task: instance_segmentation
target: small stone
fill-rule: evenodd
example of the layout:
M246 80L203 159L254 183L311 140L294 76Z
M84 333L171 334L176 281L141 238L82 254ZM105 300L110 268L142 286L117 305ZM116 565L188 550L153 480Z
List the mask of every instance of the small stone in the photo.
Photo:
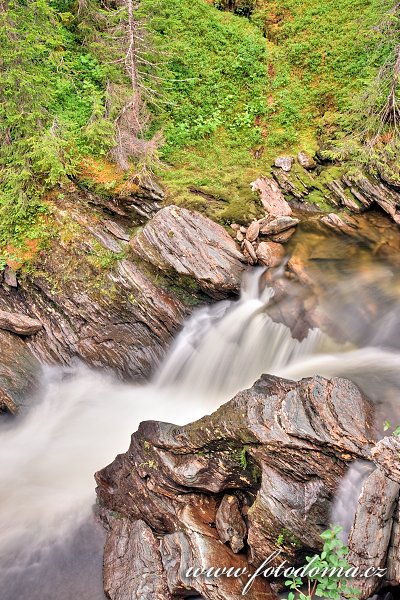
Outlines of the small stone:
M257 246L256 254L258 261L267 267L275 267L279 266L282 262L285 256L285 252L284 248L281 244L273 242L262 242Z
M240 226L240 232L244 234L246 234L247 230L247 228L243 226Z
M16 334L25 336L28 335L32 335L42 329L43 325L39 320L19 313L11 313L0 310L0 329L6 330Z
M251 243L246 239L245 239L243 243L244 252L243 252L245 256L249 261L252 264L257 264L257 256L255 251Z
M238 224L234 223L233 222L230 226L234 231L238 231L240 228L240 226Z
M280 156L275 159L275 166L280 168L286 172L288 172L291 170L293 162L293 157L289 156Z
M251 242L255 241L257 238L259 234L260 228L258 221L253 221L249 226L247 231L246 234L246 239Z
M242 232L240 231L238 231L236 237L237 241L242 242L244 240L244 236Z
M18 286L16 273L11 267L7 266L6 265L4 272L4 282L10 286L10 287L17 288Z
M279 243L286 243L294 234L296 230L292 228L275 235L273 235L269 238L273 241Z
M310 170L314 169L316 167L316 163L310 155L305 152L299 152L297 155L297 159L300 165L301 166L305 169Z
M225 495L216 513L216 527L220 540L224 543L229 543L234 553L238 553L244 546L244 539L247 533L247 529L241 513L238 499L232 495Z
M292 228L296 227L299 222L299 219L294 218L287 216L282 216L271 220L271 219L267 217L259 222L260 228L260 233L264 235L268 235L277 234Z

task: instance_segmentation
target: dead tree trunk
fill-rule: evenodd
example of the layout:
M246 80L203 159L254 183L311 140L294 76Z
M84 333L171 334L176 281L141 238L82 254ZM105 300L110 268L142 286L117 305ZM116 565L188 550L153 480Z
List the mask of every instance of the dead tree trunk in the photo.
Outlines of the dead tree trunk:
M140 110L141 98L139 82L137 49L138 31L138 23L134 14L137 7L136 2L134 6L134 0L127 0L128 20L128 37L129 45L126 57L126 67L130 78L132 90L132 97L131 104L132 118L136 126L138 133L141 129L140 120Z
M393 70L393 78L388 97L382 112L382 123L388 123L392 126L397 130L398 122L400 114L397 98L397 89L399 84L400 70L400 46L398 46L397 51L397 55Z

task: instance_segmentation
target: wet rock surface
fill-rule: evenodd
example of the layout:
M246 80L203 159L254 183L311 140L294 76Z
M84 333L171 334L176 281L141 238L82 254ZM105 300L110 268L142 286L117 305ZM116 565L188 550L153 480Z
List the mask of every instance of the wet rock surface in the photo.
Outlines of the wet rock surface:
M105 367L118 373L121 377L138 380L146 380L161 359L173 336L195 304L210 302L210 297L222 298L238 292L242 274L247 265L236 244L223 228L197 213L171 207L157 211L154 202L152 215L156 215L134 239L143 251L140 240L160 236L159 263L154 258L156 250L144 260L130 249L131 228L140 226L147 214L135 220L127 198L119 204L106 205L101 198L88 193L80 194L74 189L51 208L60 234L46 251L38 255L29 272L19 271L19 264L8 267L0 274L0 327L26 337L25 344L44 363L69 365L78 359L93 367Z
M159 211L155 217L147 223L143 230L132 239L131 244L134 251L143 259L163 271L175 271L181 275L192 277L206 293L215 298L222 297L229 293L238 291L244 267L244 260L243 256L232 239L227 233L224 228L198 213L174 206L168 206Z
M18 290L10 291L0 287L0 309L17 313L28 311L42 325L34 337L26 337L26 344L42 363L70 364L77 357L93 367L104 366L115 370L126 378L146 378L162 356L164 348L187 313L184 304L173 294L157 286L131 261L124 258L103 282L103 293L98 294L96 289L90 289L79 280L72 279L64 282L63 287L54 289L50 278L37 273L29 280L25 280ZM46 260L48 272L57 275L60 265L50 257Z
M0 347L1 351L0 366L0 412L17 413L23 406L28 396L34 392L37 386L41 370L40 364L23 341L18 337L6 331L0 330Z
M305 553L319 550L321 546L320 534L328 521L333 496L349 462L356 458L367 457L373 444L372 409L369 402L354 385L343 379L327 380L317 376L297 383L264 375L250 389L241 392L214 413L184 427L156 422L144 422L133 436L129 450L96 475L99 504L106 522L111 513L133 522L142 521L161 539L160 547L164 573L160 578L167 577L169 591L173 598L180 598L198 592L206 599L236 599L245 582L222 577L212 580L185 577L188 567L231 566L255 569L276 549L276 541L280 539L282 557L301 564ZM268 584L261 576L248 593L250 599L274 598Z

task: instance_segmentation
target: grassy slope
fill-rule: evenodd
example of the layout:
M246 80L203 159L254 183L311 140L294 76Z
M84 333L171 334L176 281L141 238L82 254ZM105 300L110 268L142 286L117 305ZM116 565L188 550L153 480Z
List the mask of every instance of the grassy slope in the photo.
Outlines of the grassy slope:
M355 119L352 112L353 101L371 81L390 50L373 27L380 22L391 6L376 0L260 0L251 20L217 10L207 0L141 0L141 10L146 14L156 49L160 51L160 96L152 106L153 129L162 128L165 141L160 153L165 166L159 173L167 189L167 201L199 209L222 222L247 221L258 211L248 184L261 173L267 173L274 157L280 153L316 149L318 138L332 139L351 129ZM11 3L17 35L13 34L8 40L18 39L18 48L27 76L26 87L36 86L37 96L20 98L24 112L39 113L31 119L41 123L12 144L2 146L1 164L8 165L11 178L3 187L0 205L7 206L0 223L0 241L16 246L25 244L27 238L38 238L37 248L48 233L51 216L47 216L40 200L43 181L50 187L71 171L89 185L111 194L120 190L126 176L104 159L112 139L107 121L92 118L102 114L107 80L124 86L124 75L115 67L101 60L94 50L85 45L82 25L77 24L75 3L68 0L37 0L38 11L34 21L35 45L25 31L32 31L32 23L24 21L26 7ZM18 131L21 109L11 103L15 76L2 82L10 103L0 115L6 126L14 118L13 127ZM17 195L13 187L20 181L20 169L27 181L35 181L34 189L27 194ZM30 157L29 172L24 161L26 156Z
M164 155L171 168L161 175L167 184L170 201L206 210L214 217L224 221L249 219L256 211L248 183L259 174L268 172L271 162L279 153L317 150L317 140L337 138L353 126L354 98L358 97L372 80L390 49L379 38L374 29L391 5L374 0L370 2L347 0L298 0L260 1L250 21L234 15L219 12L202 0L176 2L166 18L166 28L176 40L172 50L181 56L188 71L172 66L171 70L176 77L186 73L197 77L191 88L183 87L184 100L179 94L183 92L179 87L170 95L178 106L164 116L168 143ZM182 143L179 134L182 123L190 132L199 117L212 123L211 132L197 140L195 135L189 135L190 143ZM250 64L248 72L236 72L238 65L237 55L251 47L257 62L257 71ZM224 100L236 86L234 109L239 111L239 117L232 123L232 114L225 108L232 105ZM189 187L199 188L221 200L216 203L190 193ZM262 40L264 53L257 47ZM169 0L165 4L171 8L174 2Z

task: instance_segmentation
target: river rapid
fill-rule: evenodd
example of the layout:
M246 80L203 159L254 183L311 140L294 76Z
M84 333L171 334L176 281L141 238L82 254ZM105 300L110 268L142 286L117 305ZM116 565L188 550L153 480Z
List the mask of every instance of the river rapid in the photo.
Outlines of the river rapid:
M44 367L39 391L22 414L14 420L0 421L0 455L3 459L0 474L0 596L4 600L103 600L101 566L104 533L94 516L95 490L94 473L128 448L130 437L142 420L152 419L184 424L211 412L241 389L247 388L264 372L295 380L317 374L328 377L341 376L351 379L375 402L377 427L381 431L384 418L399 424L400 356L400 270L388 261L376 260L365 247L329 238L330 249L315 259L318 307L329 325L325 332L316 326L300 339L295 339L288 325L273 320L270 315L276 310L275 288L262 269L254 269L244 277L240 299L223 301L196 310L185 324L150 383L139 386L120 382L108 374L92 371L80 364L72 368ZM348 527L354 507L354 498L366 472L362 465L353 465L338 492L332 519ZM280 308L283 315L291 298L285 298ZM284 277L282 270L274 273L274 282Z

